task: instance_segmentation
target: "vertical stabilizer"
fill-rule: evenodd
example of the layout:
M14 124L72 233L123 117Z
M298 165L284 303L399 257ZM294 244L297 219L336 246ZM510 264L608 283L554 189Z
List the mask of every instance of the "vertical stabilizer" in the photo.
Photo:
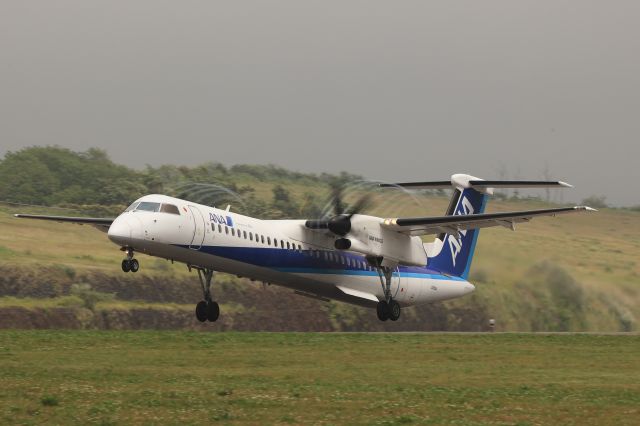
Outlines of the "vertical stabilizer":
M478 228L470 230L460 230L457 235L449 234L440 234L430 246L427 267L449 275L457 276L467 279L471 264L479 232ZM468 181L480 179L465 175L453 175L452 180L455 190L446 215L458 215L479 214L484 212L488 195L470 187Z

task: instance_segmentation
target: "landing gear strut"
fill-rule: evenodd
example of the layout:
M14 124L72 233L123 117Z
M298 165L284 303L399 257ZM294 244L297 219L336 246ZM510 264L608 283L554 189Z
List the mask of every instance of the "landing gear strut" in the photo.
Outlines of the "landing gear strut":
M197 270L203 293L203 300L196 305L196 318L201 322L209 321L214 322L218 319L220 312L218 303L212 300L211 289L211 283L214 273L212 269L190 266L189 269L193 268Z
M131 272L136 273L139 269L139 264L138 260L133 258L134 252L132 248L122 248L127 252L127 257L123 260L121 265L123 272Z
M371 262L378 272L385 300L378 302L376 309L377 316L380 321L385 321L389 319L396 322L400 317L401 309L400 304L392 298L391 291L391 282L393 271L390 267L382 265L381 258L376 258Z

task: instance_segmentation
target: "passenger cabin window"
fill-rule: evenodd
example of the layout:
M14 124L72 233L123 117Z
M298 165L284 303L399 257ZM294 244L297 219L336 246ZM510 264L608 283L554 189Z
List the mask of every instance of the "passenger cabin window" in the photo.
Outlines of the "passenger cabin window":
M253 240L253 236L252 232L249 232L249 238L252 242Z
M267 240L268 245L271 245L271 240L269 236L268 235Z
M169 204L165 204L163 203L160 208L160 212L173 214L180 215L180 212L176 205Z
M150 202L140 202L136 208L135 211L141 211L158 212L160 208L160 203Z
M218 224L218 230L221 234L222 232L222 228L221 224ZM228 231L227 232L228 234Z
M266 243L265 242L265 239L263 235L260 235L260 239L262 244Z
M231 228L231 235L234 236L235 236L235 232L234 228Z

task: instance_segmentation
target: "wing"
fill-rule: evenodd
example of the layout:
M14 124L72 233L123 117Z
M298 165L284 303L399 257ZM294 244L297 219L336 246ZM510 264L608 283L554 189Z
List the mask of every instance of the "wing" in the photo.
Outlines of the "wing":
M400 218L391 218L385 219L382 225L383 227L411 235L417 235L440 234L445 233L458 236L458 232L470 229L482 228L496 226L502 226L515 229L515 223L528 222L534 217L543 216L554 216L561 214L585 211L597 211L587 206L576 206L572 207L511 212L477 214L434 217Z
M18 218L22 218L44 220L54 221L61 222L67 222L79 224L89 224L104 232L107 232L110 226L116 218L97 218L79 217L57 216L42 215L20 214L13 215Z

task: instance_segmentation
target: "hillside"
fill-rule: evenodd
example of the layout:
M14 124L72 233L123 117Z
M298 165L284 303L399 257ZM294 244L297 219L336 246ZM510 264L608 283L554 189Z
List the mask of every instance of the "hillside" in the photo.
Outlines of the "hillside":
M636 330L640 311L640 270L637 255L640 251L640 214L607 209L598 213L543 219L521 226L514 232L503 229L482 230L471 273L471 280L478 285L474 295L445 304L409 309L400 324L415 329L461 329L459 323L464 322L462 329L485 329L485 319L496 318L500 330L574 330L607 331ZM57 297L68 296L74 283L88 283L101 293L115 293L115 299L97 303L101 310L145 308L184 312L185 318L178 326L199 327L192 318L192 306L199 298L196 276L188 273L184 266L140 255L143 268L135 277L123 275L119 269L121 253L100 231L88 226L20 220L13 218L6 207L0 213L0 247L2 279L0 307L20 306L24 309L41 308L39 297ZM242 315L245 325L250 317L258 320L277 316L268 312L273 301L285 304L297 323L316 322L318 317L323 318L321 329L384 329L369 311L337 303L327 304L293 295L287 290L261 286L230 276L223 276L224 288L220 298L223 304L233 301L236 310L256 312ZM499 201L491 205L492 211L540 207L539 202ZM447 202L443 197L424 198L425 214L441 212ZM58 290L41 294L36 290L59 282ZM451 312L464 311L464 318L451 317ZM281 318L277 322L283 330L289 327ZM417 209L408 209L407 214L415 214ZM6 299L17 295L23 299ZM11 286L8 281L21 284ZM420 319L432 323L421 324Z
M219 324L202 326L193 320L192 308L200 297L196 275L188 273L186 266L140 255L142 270L134 277L120 272L121 252L99 230L86 226L14 219L12 212L63 214L116 214L140 194L164 190L175 195L192 196L203 202L230 202L234 211L265 217L318 217L335 182L348 183L347 200L353 200L369 187L353 176L307 175L268 166L235 166L231 168L213 164L192 168L165 166L139 172L113 165L135 184L140 193L120 193L112 186L105 187L103 197L120 202L106 206L74 204L74 194L85 191L75 177L55 167L66 164L86 179L99 180L111 174L109 159L98 154L76 153L56 148L35 148L11 155L0 163L0 178L20 166L36 168L49 183L40 188L23 173L25 187L31 188L31 198L23 198L5 181L0 187L4 202L48 205L40 207L0 203L0 327L42 328L48 325L77 328L159 328L308 330L485 330L489 318L495 318L498 330L593 331L637 331L640 314L640 212L606 208L597 213L544 218L519 226L515 233L500 227L481 231L470 279L477 287L475 294L451 302L407 309L397 324L379 324L372 311L337 303L324 303L294 295L288 290L258 285L232 276L219 275L222 284L219 292L224 314ZM367 213L389 216L440 215L446 210L448 196L425 193L411 197L398 191L373 192L373 202ZM486 210L499 211L541 208L549 205L538 200L508 199L493 199ZM225 199L212 184L230 186L241 198ZM276 315L273 307L278 305L284 314Z

